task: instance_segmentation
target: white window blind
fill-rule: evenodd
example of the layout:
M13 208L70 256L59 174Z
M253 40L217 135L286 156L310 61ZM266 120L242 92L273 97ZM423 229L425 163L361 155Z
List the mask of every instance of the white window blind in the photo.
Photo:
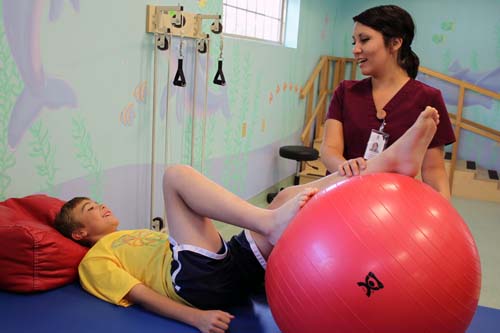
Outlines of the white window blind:
M223 28L225 34L241 36L248 38L269 41L279 43L283 43L284 36L285 12L286 0L223 0Z

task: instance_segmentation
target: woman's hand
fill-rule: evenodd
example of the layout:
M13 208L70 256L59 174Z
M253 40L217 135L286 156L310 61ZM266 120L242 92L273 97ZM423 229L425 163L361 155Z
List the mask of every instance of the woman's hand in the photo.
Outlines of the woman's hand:
M338 168L338 172L340 176L344 176L349 177L359 175L361 171L365 169L367 164L365 159L361 157L356 158L348 160L343 163L340 164Z
M201 311L198 317L194 326L198 328L201 332L206 333L223 333L228 330L230 321L234 318L234 316L226 312L218 310L208 310L204 311Z

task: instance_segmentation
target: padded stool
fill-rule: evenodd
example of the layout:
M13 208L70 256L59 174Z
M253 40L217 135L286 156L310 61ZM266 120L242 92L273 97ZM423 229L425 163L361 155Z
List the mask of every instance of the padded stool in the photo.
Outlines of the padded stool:
M319 153L315 148L303 146L295 145L281 146L279 150L279 155L284 158L295 160L297 163L296 167L296 171L294 179L294 185L298 185L300 180L301 162L313 161L318 159ZM269 193L267 196L267 202L270 203L278 193Z

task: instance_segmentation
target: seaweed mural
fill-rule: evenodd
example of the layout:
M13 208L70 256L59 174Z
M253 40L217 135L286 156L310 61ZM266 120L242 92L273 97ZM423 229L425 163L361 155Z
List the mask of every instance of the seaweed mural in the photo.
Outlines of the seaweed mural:
M196 148L193 145L192 141L193 121L193 117L189 116L185 122L184 125L184 129L183 134L184 138L182 142L182 148L183 146L182 152L181 163L190 165L191 163L191 158L192 154L196 154L192 151Z
M205 161L207 161L211 159L211 158L214 154L214 140L209 140L209 138L213 138L214 137L216 121L215 118L212 117L207 119L206 128L205 154ZM203 173L205 173L205 170L202 170Z
M231 186L233 177L237 174L233 168L234 163L233 162L235 152L237 148L234 142L238 140L241 136L239 124L235 130L233 126L228 125L224 127L224 134L223 132L225 146L224 151L227 151L225 158L224 167L227 171L223 174L222 183L225 187L235 191ZM233 64L230 70L231 72L231 81L234 86L239 86L242 82L242 76L239 65L241 56L240 44L236 44L232 51ZM230 106L238 105L238 96L239 98L238 90L234 89L228 89L228 101ZM227 120L234 118L232 117Z
M4 97L3 91L0 95L0 131L3 133L0 137L0 200L6 199L6 189L11 185L12 180L7 171L15 165L16 161L13 153L9 151L7 143L7 139L5 135L7 126L6 115L4 111L3 104Z
M214 141L209 139L213 136L215 125L215 120L213 117L199 118L195 117L195 121L193 125L193 118L191 115L185 127L184 138L184 143L185 147L192 147L189 149L184 149L183 159L184 163L189 164L191 161L191 156L187 154L192 152L193 156L192 166L202 173L205 173L206 162L213 153L213 145L209 144ZM194 137L192 132L190 131L194 131Z
M54 183L56 170L55 163L55 149L53 149L50 143L50 137L46 128L44 128L41 121L37 121L30 129L33 139L30 143L31 150L29 156L42 160L36 167L37 174L45 179L44 187L41 188L41 191L53 196L57 196L54 189Z
M224 140L226 144L227 157L224 167L227 171L225 172L223 182L225 186L236 192L242 191L244 187L244 177L241 175L246 175L248 158L247 154L251 140L252 130L248 131L252 126L252 119L247 118L249 114L249 102L248 97L250 93L250 82L252 82L253 76L251 69L250 56L248 53L242 58L240 46L235 46L232 57L233 61L231 71L231 81L234 87L240 87L240 89L229 89L229 99L230 105L238 105L238 111L232 118L231 126L227 126L224 132Z
M81 116L77 116L72 119L72 135L77 152L76 153L76 157L80 162L83 168L89 172L90 196L95 200L99 202L102 201L102 177L103 173L101 164L97 158L95 153L92 147L92 143L90 135L87 130L84 120Z
M14 61L11 56L10 50L7 42L5 38L5 33L2 20L0 14L0 134L0 200L6 199L6 191L11 184L12 180L8 173L9 169L15 166L16 162L14 153L9 149L8 142L8 127L11 111L17 98L23 89L24 85L20 78Z

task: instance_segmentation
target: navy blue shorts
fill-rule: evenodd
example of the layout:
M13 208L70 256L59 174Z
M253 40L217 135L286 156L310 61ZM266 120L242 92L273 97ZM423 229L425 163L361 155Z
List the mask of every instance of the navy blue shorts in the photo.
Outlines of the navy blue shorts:
M170 245L173 257L171 271L172 281L177 294L192 305L201 309L224 309L234 305L248 302L250 293L263 287L266 262L256 245L249 231L244 231L232 237L230 241L222 243L221 249L216 253L189 244L178 244L174 239L170 238Z

